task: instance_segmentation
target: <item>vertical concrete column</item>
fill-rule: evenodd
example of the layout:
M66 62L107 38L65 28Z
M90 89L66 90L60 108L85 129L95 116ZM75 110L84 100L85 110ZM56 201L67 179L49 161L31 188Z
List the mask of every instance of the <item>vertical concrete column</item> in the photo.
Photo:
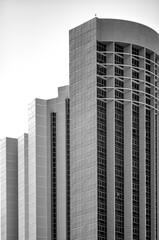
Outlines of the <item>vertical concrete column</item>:
M156 186L155 169L156 169L155 164L155 110L153 109L151 109L151 239L155 239L156 233L156 226L155 222L156 212Z
M159 239L159 147L157 147L157 236ZM159 111L157 113L157 145L159 142ZM159 110L159 100L157 104L157 109ZM159 91L157 94L157 98L159 99ZM159 87L159 81L157 84L157 87ZM157 64L159 64L159 61L157 61ZM158 73L159 75L159 70Z
M62 87L58 89L59 97L58 95L57 114L57 134L58 132L57 139L57 168L57 197L57 239L64 240L66 240L67 232L67 215L66 217L67 207L66 203L67 199L67 187L66 183L67 179L66 170L67 166L66 165L66 109L65 100L68 96L68 88L66 87Z
M0 138L0 200L1 198L1 192L2 188L1 175L1 141L2 141ZM2 217L1 213L2 209L1 211L1 204L3 203L0 203L0 239L1 237L1 229L2 231L1 224L1 217Z
M110 240L115 240L115 101L113 100L108 102L107 103L107 238Z
M6 212L7 206L7 195L6 191L7 187L7 178L6 173L7 169L6 154L6 141L4 138L2 141L1 139L0 152L0 160L1 176L0 174L1 180L1 185L0 183L1 189L1 228L0 239L2 239L6 240L7 238L7 225L6 227L7 219L7 210ZM16 208L14 213L16 214Z
M124 204L125 209L124 214L125 220L124 218L125 232L125 240L132 240L132 231L133 233L132 224L132 103L130 102L125 102L124 109L124 140L125 138L124 145L124 191Z
M140 79L144 80L139 83L139 88L141 92L139 94L139 101L144 104L140 104L139 113L140 118L139 121L139 160L140 158L139 167L139 176L140 186L139 184L140 190L139 200L140 202L139 207L140 215L139 213L140 219L139 223L140 225L140 236L141 240L145 240L146 238L146 193L146 150L145 152L146 146L146 141L145 143L146 135L146 130L145 121L146 123L145 117L146 113L145 108L145 83L144 81L145 76L144 72L140 72ZM143 57L145 54L145 49L143 49ZM142 63L143 67L145 63L144 59Z
M115 240L115 103L114 99L115 99L114 78L112 77L108 79L107 80L107 86L112 88L110 88L107 92L107 98L110 98L114 100L109 100L107 103L107 239L111 240ZM114 74L114 68L115 67L111 66L111 74Z
M155 222L156 214L156 174L155 176L156 170L155 152L155 115L155 111L152 107L151 109L151 147L151 239L156 239L156 226ZM155 79L154 75L151 75L151 84L152 82L153 86L151 86L151 95L154 96L155 96L155 87L154 89L155 83ZM154 62L151 62L151 70L154 74L155 70L154 67L155 55L153 54L151 54L151 60ZM151 97L151 106L155 107L155 99Z
M132 94L131 90L125 90L125 96L124 96L127 101L124 102L124 232L124 239L127 240L132 240L133 233L132 224L132 105L131 98ZM124 88L132 89L131 88L131 79L125 79Z
M159 196L158 198L159 194L159 187L157 187L157 235L159 239ZM159 148L157 148L157 186L159 186ZM157 114L157 144L159 141L159 111Z
M139 195L140 203L139 207L140 209L140 231L140 238L141 240L145 240L146 238L146 210L145 212L146 206L146 169L146 165L145 158L146 160L145 151L146 146L145 141L146 136L145 127L145 105L140 105L139 116L140 116L139 125L139 134L140 132L139 139L139 145L140 153L139 157L140 161L139 166L139 172L140 190L140 197ZM144 96L143 97L144 99Z
M18 224L19 232L18 230L19 239L24 240L28 240L29 238L28 233L29 235L29 224L28 217L29 219L28 204L28 134L24 134L18 138Z
M35 119L36 113L36 107L35 99L29 106L29 129L28 127L29 134L28 156L28 170L29 172L28 177L29 191L28 189L29 199L28 198L29 206L29 240L34 240L38 239L36 237L37 233L36 228L37 221L36 216L36 133L35 135L36 129L36 117Z

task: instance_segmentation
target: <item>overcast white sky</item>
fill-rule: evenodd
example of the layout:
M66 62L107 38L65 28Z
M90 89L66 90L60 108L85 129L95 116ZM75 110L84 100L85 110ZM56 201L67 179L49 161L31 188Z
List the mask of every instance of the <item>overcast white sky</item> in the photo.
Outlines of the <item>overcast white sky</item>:
M35 97L45 99L57 97L57 87L69 84L69 57L68 53L69 49L68 30L92 18L96 15L100 18L116 18L134 21L142 23L154 29L159 33L159 0L82 0L0 0L0 114L0 138L9 137L17 137L28 131L28 103L32 101Z

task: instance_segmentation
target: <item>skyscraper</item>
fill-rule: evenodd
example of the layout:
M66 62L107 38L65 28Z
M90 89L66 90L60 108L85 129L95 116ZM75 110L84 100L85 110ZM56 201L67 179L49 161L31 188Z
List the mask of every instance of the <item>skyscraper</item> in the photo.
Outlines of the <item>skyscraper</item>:
M69 38L70 42L70 85L59 88L58 97L50 100L36 99L29 105L29 125L28 134L24 134L18 139L7 138L0 141L1 179L1 236L2 240L18 239L18 233L20 240L143 240L159 240L159 124L159 35L153 30L143 25L129 21L95 18L71 30Z
M159 141L159 130L158 126L159 120L158 110L159 84L159 35L151 29L143 25L128 21L94 18L70 31L70 200L71 204L70 217L71 224L70 231L72 240L82 239L135 240L152 240L159 236L159 215L158 197L159 191L158 185L159 157L158 147Z

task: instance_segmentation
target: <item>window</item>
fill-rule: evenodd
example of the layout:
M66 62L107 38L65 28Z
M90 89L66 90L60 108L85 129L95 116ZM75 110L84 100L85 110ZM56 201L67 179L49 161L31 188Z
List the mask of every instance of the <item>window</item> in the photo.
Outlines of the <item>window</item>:
M124 239L124 107L123 103L117 102L115 102L115 233L117 235L121 237L116 239ZM115 90L115 96L121 98L123 98L123 92ZM114 84L119 85L123 86L123 82L117 79L116 79Z
M100 63L106 63L106 55L105 54L97 53L97 62Z
M106 45L105 44L98 41L97 42L97 51L106 51Z
M139 60L135 58L132 58L132 66L139 67Z
M132 81L132 89L137 90L139 90L139 84L135 82Z
M132 161L133 167L133 190L133 239L137 239L139 240L139 228L140 230L139 221L139 133L140 135L139 128L139 107L133 104L132 107L132 127L133 125L132 132L132 155L133 163ZM138 101L139 95L135 93L132 94L133 99ZM138 87L136 85L132 85L136 88Z
M101 239L106 239L107 235L107 227L106 229L107 223L107 160L106 141L107 137L106 136L106 130L107 132L106 125L106 103L101 101L102 100L97 100L97 171L98 177L97 181L98 187L98 214L98 238Z
M115 79L115 87L123 88L124 87L124 83L123 80L117 79ZM120 90L121 90L121 89L120 88Z
M116 67L115 68L115 76L123 76L124 74L124 70L120 68Z
M67 196L66 203L66 209L67 227L67 239L69 240L70 238L70 100L68 99L65 100L66 116L66 189L67 187L66 192Z
M115 55L115 64L123 64L124 62L124 58L123 57L119 55Z
M52 238L55 238L56 240L56 232L57 228L56 223L57 225L56 207L56 113L54 112L52 113L51 114L51 232Z
M124 49L123 46L118 45L120 44L115 43L115 52L123 52Z
M106 75L106 67L100 66L102 65L97 65L97 74L102 75Z
M137 49L134 47L132 47L132 53L133 55L137 55L138 57L139 53L139 49Z
M132 78L139 79L139 72L134 70L132 70Z

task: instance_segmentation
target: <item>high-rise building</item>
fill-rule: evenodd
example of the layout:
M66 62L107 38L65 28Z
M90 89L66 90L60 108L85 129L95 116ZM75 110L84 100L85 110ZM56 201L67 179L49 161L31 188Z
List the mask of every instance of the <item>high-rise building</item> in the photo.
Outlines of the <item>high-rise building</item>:
M1 141L1 174L1 239L6 240L18 239L18 144L17 139L11 138L6 138Z
M130 240L159 240L159 119L159 35L153 30L143 25L129 21L95 18L69 31L70 33L70 86L59 87L58 98L48 100L36 99L29 105L29 128L28 133L21 136L18 140L7 138L0 141L1 179L1 239L6 240L18 240L18 234L20 240Z
M70 31L70 204L70 226L71 240L85 239L104 240L150 240L159 238L159 208L158 204L159 188L159 126L159 35L151 29L138 23L120 20L94 18Z
M66 240L67 222L66 215L67 187L66 182L67 178L66 173L66 157L67 153L66 148L67 147L66 140L67 139L66 134L66 103L69 96L69 88L67 87L60 87L58 98L49 100L35 99L29 106L29 130L28 134L29 146L29 195L29 240L46 240L57 239Z

